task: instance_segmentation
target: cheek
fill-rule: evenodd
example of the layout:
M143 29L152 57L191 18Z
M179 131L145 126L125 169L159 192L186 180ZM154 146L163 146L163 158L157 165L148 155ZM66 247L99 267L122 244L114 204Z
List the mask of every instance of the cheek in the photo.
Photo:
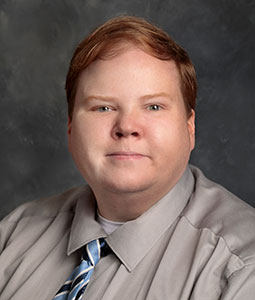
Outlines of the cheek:
M181 130L178 125L174 120L172 121L161 119L162 120L158 120L149 123L148 129L151 134L151 135L156 143L166 143L170 142L177 137L178 137Z
M164 120L166 121L161 120L161 122L151 123L151 124L149 129L151 133L151 139L155 148L158 151L162 152L166 154L171 153L179 156L179 152L186 151L187 147L189 147L189 135L187 127L185 122L180 122L180 120L174 120L170 122L169 120Z
M71 144L72 149L80 152L84 154L91 152L97 152L103 145L105 141L104 140L107 135L108 129L107 131L107 126L102 126L102 122L100 120L96 121L88 118L80 118L75 120L74 120L70 137Z

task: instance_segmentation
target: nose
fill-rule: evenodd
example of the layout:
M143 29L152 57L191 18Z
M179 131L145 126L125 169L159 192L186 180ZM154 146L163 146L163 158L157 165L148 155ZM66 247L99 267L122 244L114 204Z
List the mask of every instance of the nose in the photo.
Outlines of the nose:
M114 124L112 132L112 135L114 139L119 139L123 138L132 137L138 138L141 137L142 133L142 128L139 116L133 112L129 112L131 113L120 113L117 117Z

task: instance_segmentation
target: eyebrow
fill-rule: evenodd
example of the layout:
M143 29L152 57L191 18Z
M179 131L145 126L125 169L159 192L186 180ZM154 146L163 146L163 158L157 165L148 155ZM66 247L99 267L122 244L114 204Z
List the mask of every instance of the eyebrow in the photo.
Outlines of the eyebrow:
M106 96L96 95L91 95L86 97L85 96L85 100L90 101L94 100L111 101L115 101L119 99L115 97ZM148 100L161 97L169 98L169 99L171 98L170 95L164 92L160 92L162 93L149 94L139 97L140 100Z
M113 97L105 96L95 95L92 95L85 97L85 100L89 101L96 100L109 101L113 100L117 100L117 98Z
M162 97L167 98L171 98L170 95L164 92L160 92L162 93L158 93L145 95L139 98L142 100L146 100Z

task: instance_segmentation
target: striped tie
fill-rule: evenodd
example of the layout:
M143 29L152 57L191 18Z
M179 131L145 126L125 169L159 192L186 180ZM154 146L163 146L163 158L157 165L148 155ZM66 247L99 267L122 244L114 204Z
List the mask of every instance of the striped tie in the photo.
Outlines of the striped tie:
M83 249L82 259L80 265L76 267L70 276L54 297L54 300L77 300L81 299L84 292L87 286L95 266L98 262L101 257L106 256L109 252L110 248L109 247L103 238L99 238L101 239L94 240L87 244Z

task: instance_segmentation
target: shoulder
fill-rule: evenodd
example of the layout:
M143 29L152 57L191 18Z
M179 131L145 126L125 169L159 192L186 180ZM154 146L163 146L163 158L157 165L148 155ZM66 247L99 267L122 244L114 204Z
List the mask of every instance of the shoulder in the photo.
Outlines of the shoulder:
M60 213L74 212L73 211L77 201L81 195L85 193L89 190L88 186L82 186L80 187L76 187L68 190L60 194L47 197L25 203L21 205L12 212L6 217L2 220L5 221L16 222L22 218L27 217L36 216L46 218L53 218Z
M193 194L188 205L185 210L184 215L191 225L199 229L205 229L210 230L212 234L224 240L230 252L236 255L246 264L255 263L255 209L251 206L237 197L220 185L206 178L202 172L197 168L191 165L191 169L195 179L195 185Z
M47 228L55 219L62 220L64 222L68 222L73 218L76 205L77 202L80 197L90 193L90 188L86 185L84 186L78 187L70 189L60 194L25 203L21 205L4 218L0 223L0 252L4 249L7 243L15 236L26 231L31 230L36 228L41 230L43 228Z

